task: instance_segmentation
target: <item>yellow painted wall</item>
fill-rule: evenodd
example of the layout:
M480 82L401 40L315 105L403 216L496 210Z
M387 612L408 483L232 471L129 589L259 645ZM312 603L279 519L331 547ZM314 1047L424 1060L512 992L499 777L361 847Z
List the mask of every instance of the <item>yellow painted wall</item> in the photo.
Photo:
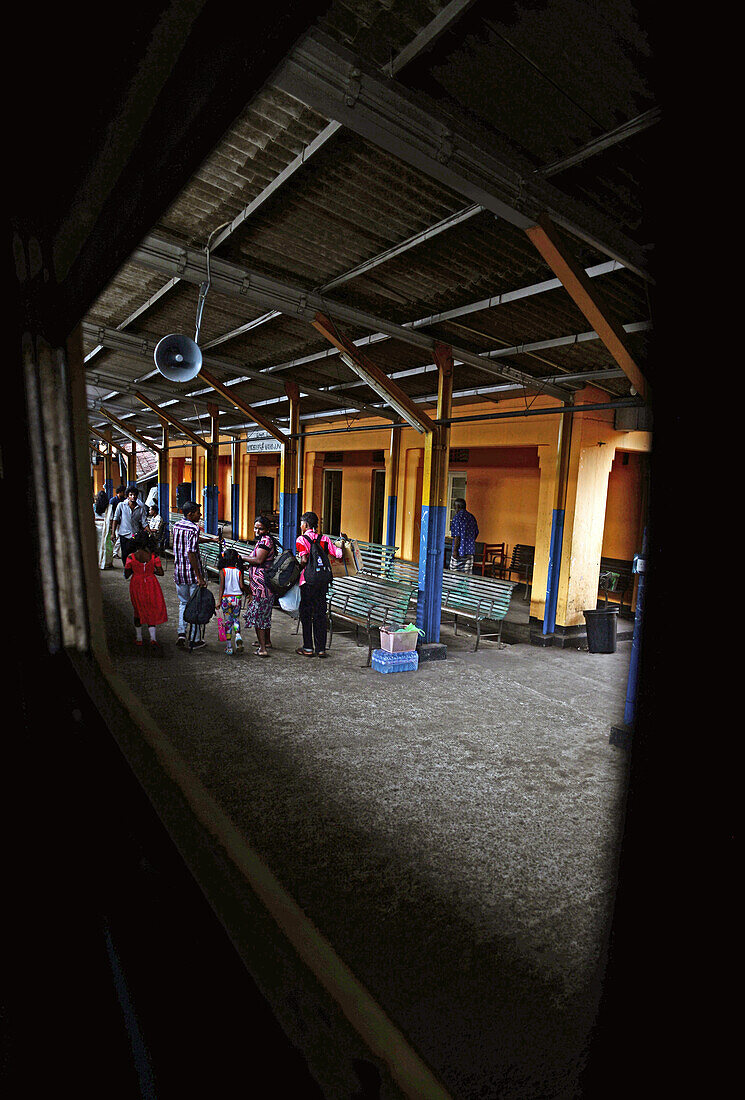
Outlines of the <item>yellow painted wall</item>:
M641 511L643 490L644 456L617 450L609 477L605 524L602 547L603 556L628 560L641 550L641 530L643 522ZM624 466L624 455L628 460Z
M599 555L630 559L639 548L646 454L652 449L650 432L617 432L613 425L614 413L582 413L574 418L566 506L570 524L565 534L557 624L567 626L583 621L581 611L592 604ZM536 546L536 562L531 600L531 617L543 618L551 522L555 500L556 461L560 419L554 414L452 424L450 448L469 448L469 462L464 468L454 464L450 471L467 470L467 508L478 518L480 542L506 542L509 553L517 542ZM342 528L352 537L368 540L370 529L372 450L389 450L390 425L379 420L359 420L359 426L378 424L380 431L340 431L305 439L301 511L321 512L324 457L326 452L343 451ZM401 558L418 560L424 451L422 435L407 426L400 429L396 542ZM454 417L526 409L524 398L453 407ZM604 401L608 396L590 387L576 394L576 403ZM248 507L248 457L242 456L241 508ZM278 463L265 469L266 456L254 456L253 474L278 474ZM545 397L530 401L531 410L556 406L556 400ZM313 428L321 430L335 425L318 421ZM624 466L622 452L630 456Z

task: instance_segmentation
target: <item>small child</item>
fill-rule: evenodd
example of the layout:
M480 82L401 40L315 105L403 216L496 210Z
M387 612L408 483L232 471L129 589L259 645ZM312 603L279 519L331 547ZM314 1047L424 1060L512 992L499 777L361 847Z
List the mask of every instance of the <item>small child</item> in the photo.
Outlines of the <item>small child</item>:
M156 627L166 622L168 617L164 597L157 577L164 575L160 558L152 552L152 539L145 530L141 530L134 538L135 549L126 559L124 571L124 577L130 580L130 597L134 610L134 622L136 634L136 646L142 646L142 622L146 623L149 627L151 653L160 656L164 655L162 649L156 638Z
M235 633L235 648L238 653L243 649L243 641L240 631L240 613L243 595L248 595L243 578L242 563L236 550L228 547L224 552L221 559L221 567L219 573L219 604L223 615L227 644L225 652L229 655L233 655L233 633Z

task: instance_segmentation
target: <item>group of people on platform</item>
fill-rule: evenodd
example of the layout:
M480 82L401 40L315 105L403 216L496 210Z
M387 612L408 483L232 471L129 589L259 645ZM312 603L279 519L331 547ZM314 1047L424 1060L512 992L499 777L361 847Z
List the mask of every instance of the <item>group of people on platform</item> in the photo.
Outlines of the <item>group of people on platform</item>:
M134 611L135 645L143 645L142 626L148 625L151 650L160 656L163 652L157 637L157 627L168 621L165 602L158 578L165 575L161 559L163 520L154 504L147 509L138 500L138 489L120 486L101 514L99 498L95 504L96 513L104 515L99 540L99 568L112 566L113 548L117 546L130 587L130 596ZM276 595L265 575L281 549L270 531L270 520L261 514L254 521L254 549L241 555L232 547L223 552L218 563L219 590L217 604L225 633L226 655L242 652L241 611L245 626L255 630L257 656L267 658L272 647L271 624ZM298 611L304 642L295 652L301 656L325 658L327 629L326 603L331 574L329 559L343 558L343 537L336 541L318 531L319 518L313 511L302 514L295 552L301 569L298 581L300 598ZM173 575L179 607L176 646L185 650L187 644L186 606L198 588L208 586L206 572L199 548L201 506L192 500L181 507L181 517L172 526ZM205 647L204 625L195 626L190 646L191 650ZM306 580L306 566L312 554L320 555L321 564ZM248 565L248 584L244 578L243 565Z
M143 645L142 624L148 625L152 651L162 654L155 629L167 621L167 610L158 578L164 575L162 560L164 522L156 504L142 505L137 487L120 485L108 502L102 489L94 504L96 513L104 515L99 544L99 568L111 567L114 554L118 552L124 567L124 577L129 581L137 645ZM264 514L255 518L253 551L240 555L233 547L225 550L218 563L219 585L218 602L228 656L242 651L241 610L245 626L255 630L257 656L267 658L272 647L271 624L276 595L265 574L277 557L279 545L270 532L270 522ZM342 559L344 535L338 541L318 532L319 518L311 511L303 513L294 551L301 569L298 583L300 598L298 611L304 642L295 652L301 656L326 658L327 616L327 592L331 577L329 558ZM173 572L179 606L177 646L184 649L188 641L184 615L188 602L199 587L207 587L206 571L199 551L201 508L194 500L182 505L182 516L172 527ZM449 569L471 573L478 526L474 516L466 510L466 501L458 498L451 523L452 545ZM190 649L204 648L205 627L196 625ZM306 579L306 567L312 555L314 567ZM243 565L248 565L248 585L244 578Z

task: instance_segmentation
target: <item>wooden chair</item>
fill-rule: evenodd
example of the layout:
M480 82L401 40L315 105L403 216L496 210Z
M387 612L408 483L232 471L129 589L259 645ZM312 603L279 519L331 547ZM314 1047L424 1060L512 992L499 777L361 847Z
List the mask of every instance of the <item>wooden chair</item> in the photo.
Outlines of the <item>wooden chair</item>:
M487 569L492 577L504 578L507 565L506 544L503 542L496 544L484 544L483 556L481 566L482 572L482 576L487 576Z

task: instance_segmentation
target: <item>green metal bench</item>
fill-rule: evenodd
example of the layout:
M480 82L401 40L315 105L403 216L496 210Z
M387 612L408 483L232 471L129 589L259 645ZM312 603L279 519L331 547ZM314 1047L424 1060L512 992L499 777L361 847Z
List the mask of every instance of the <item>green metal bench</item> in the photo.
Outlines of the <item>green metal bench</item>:
M453 574L446 570L443 576L443 586L441 612L443 618L446 613L454 617L454 634L458 634L458 618L464 619L474 622L476 631L476 641L474 652L478 649L481 637L497 637L498 645L501 640L502 625L510 604L512 593L516 582L480 577L469 574ZM485 621L498 623L498 631L485 633L480 626Z
M502 623L509 607L515 582L483 577L471 574L460 574L443 569L441 614L447 612L453 615L456 635L459 617L472 620L476 627L476 651L481 637L497 636L501 640ZM412 582L412 600L416 602L418 590L419 567L417 563L394 558L388 569L388 576L393 580ZM481 631L481 624L484 620L497 622L500 626L496 635Z
M398 548L393 545L354 540L357 544L362 560L364 574L372 576L385 576Z
M418 590L419 572L419 565L415 562L402 559L393 559L386 568L386 577L392 580L400 582L404 581L412 583L414 588L413 594L415 599Z
M632 561L620 559L601 557L599 583L599 592L604 596L604 606L608 605L608 593L611 592L619 598L619 612L623 612L624 598L627 592L633 592L634 578ZM631 608L631 595L629 601L629 612Z
M363 627L367 630L368 644L367 666L370 666L373 646L373 631L388 625L402 626L406 621L412 594L412 585L407 582L394 582L361 574L354 577L339 577L334 579L329 589L327 605L328 633L328 648L330 648L333 635L333 617L352 624L357 644L359 627Z
M506 576L516 572L519 578L525 578L525 599L528 599L532 582L535 550L534 546L523 544L515 544L512 551L512 556L509 564L506 568Z

